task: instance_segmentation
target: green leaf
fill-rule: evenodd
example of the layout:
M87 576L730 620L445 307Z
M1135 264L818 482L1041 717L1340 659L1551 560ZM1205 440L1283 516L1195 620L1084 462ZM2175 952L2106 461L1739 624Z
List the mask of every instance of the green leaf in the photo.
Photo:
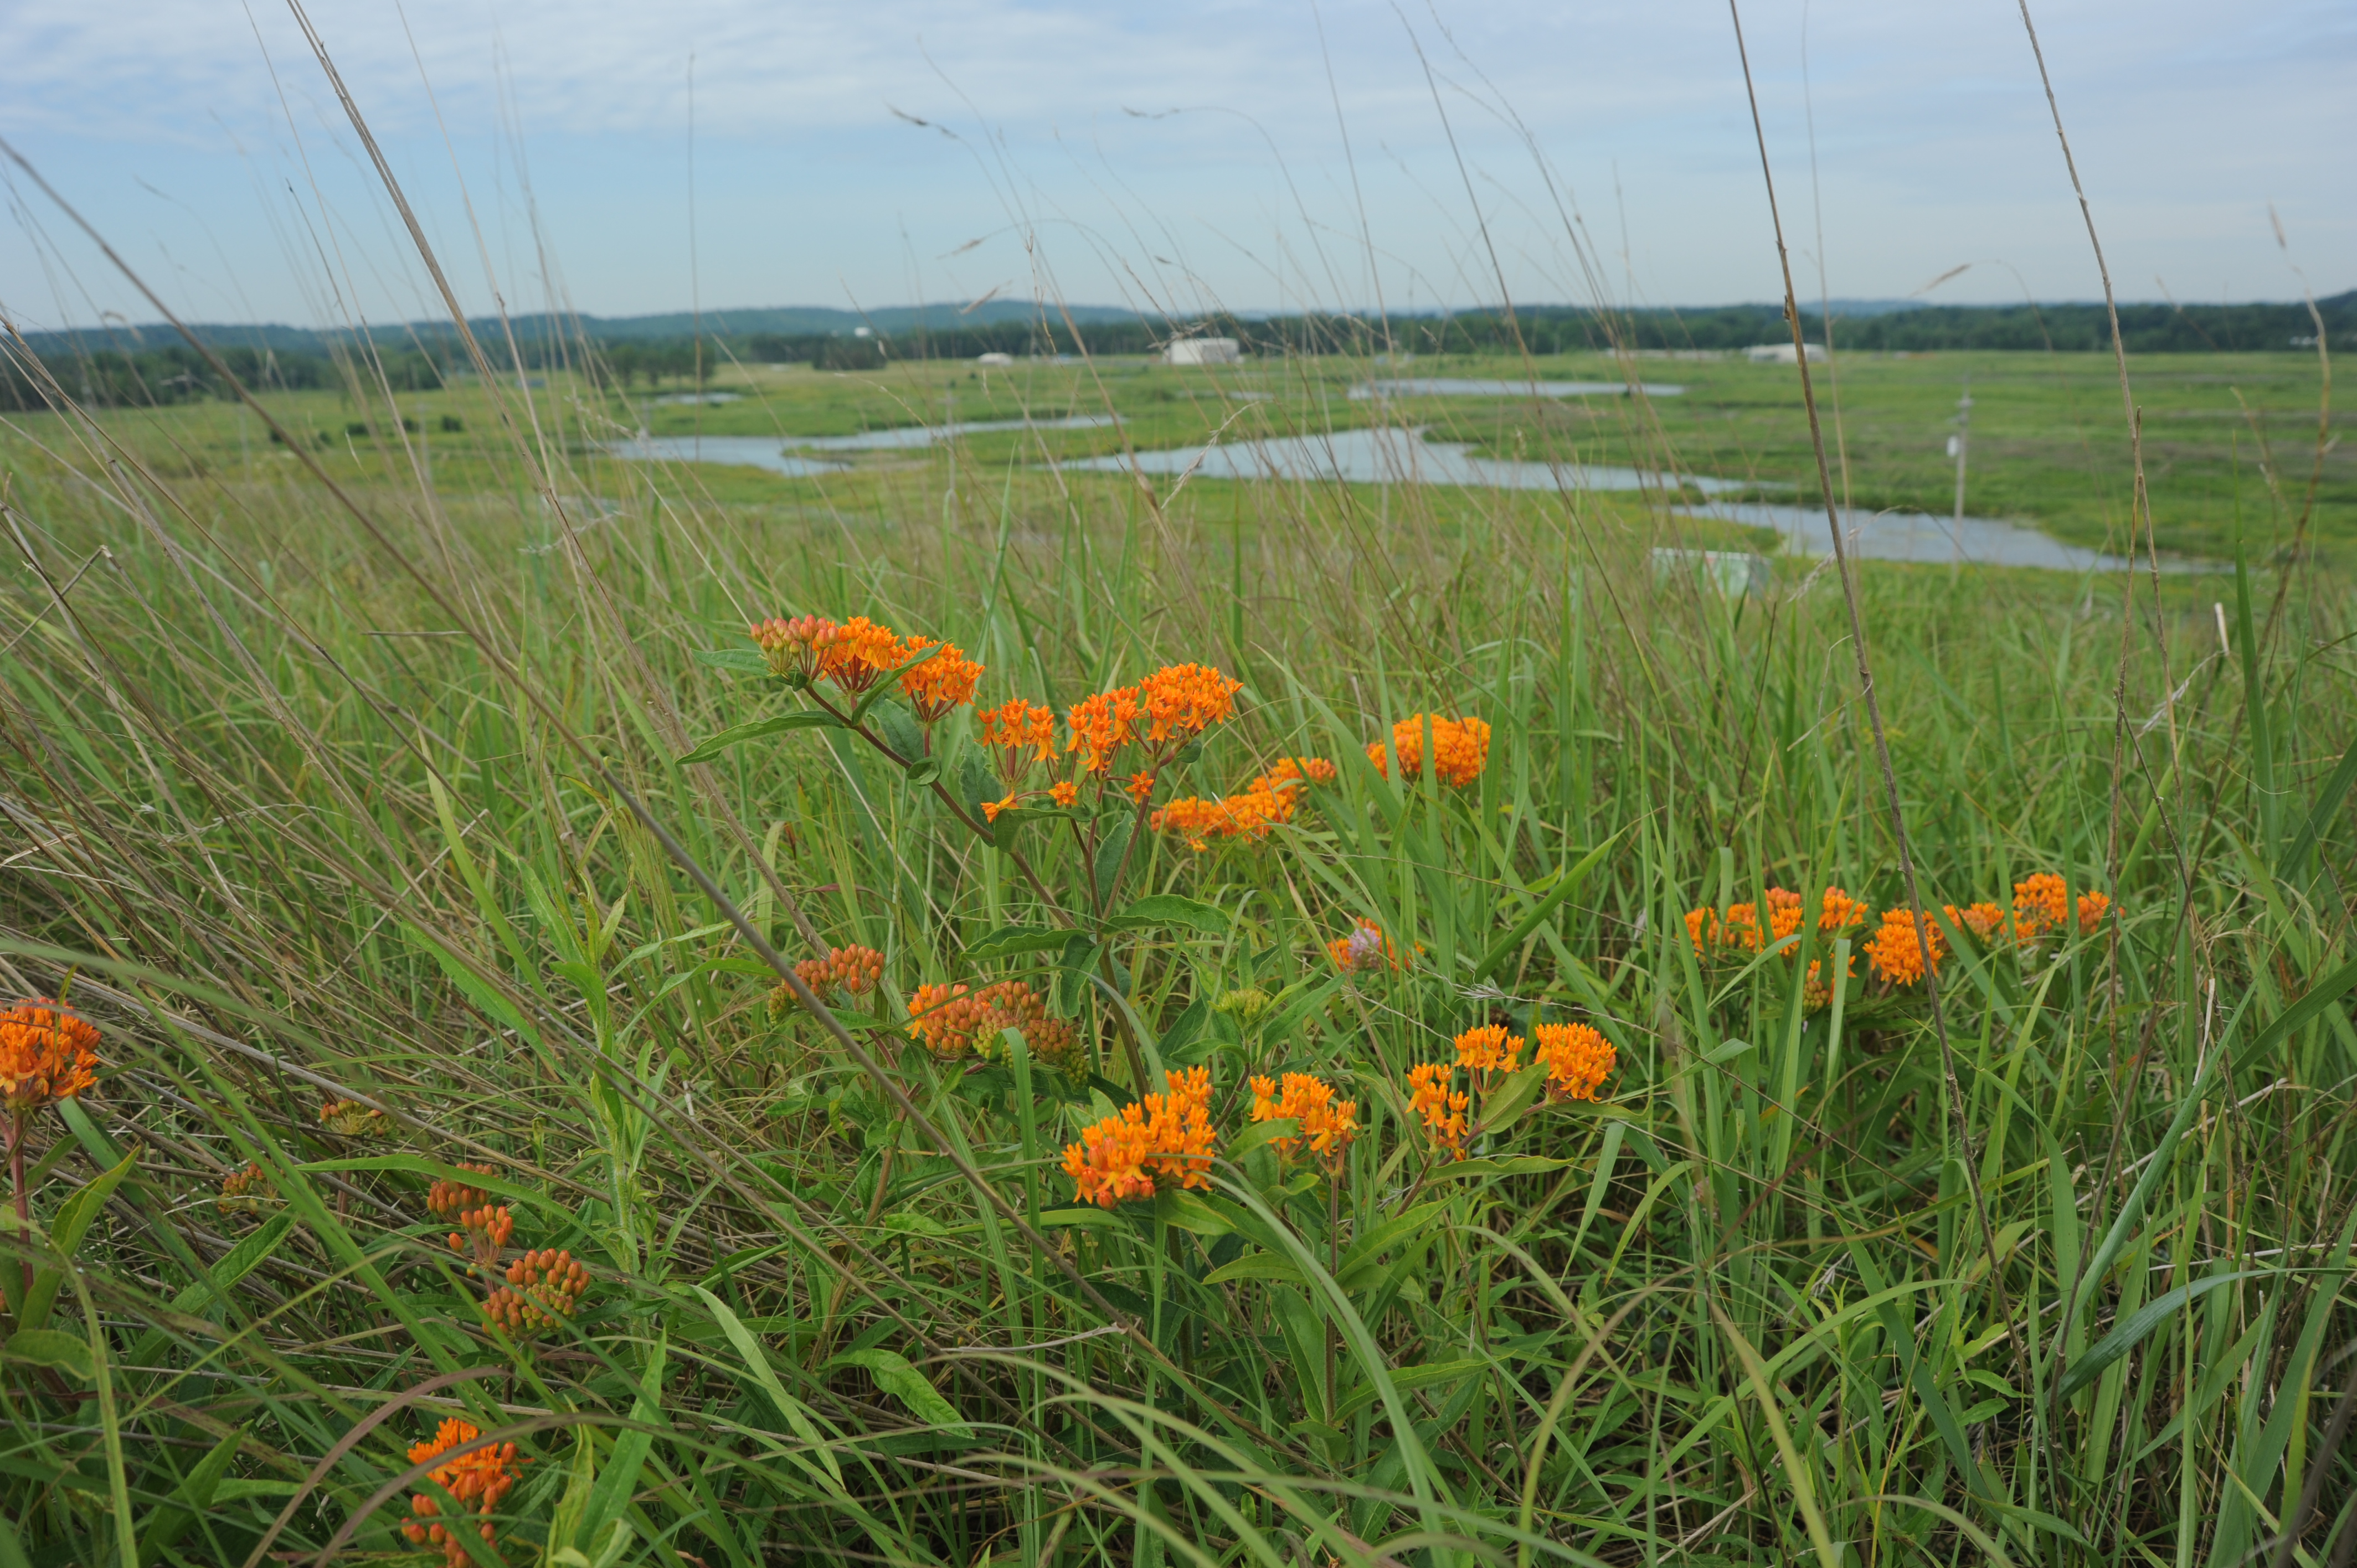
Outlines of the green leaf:
M1564 1159L1537 1156L1514 1156L1502 1158L1477 1158L1458 1161L1437 1168L1429 1174L1434 1180L1532 1175L1561 1169L1571 1162Z
M595 1541L603 1537L609 1523L620 1523L638 1489L639 1477L652 1445L655 1431L666 1425L662 1411L662 1381L666 1358L664 1342L660 1337L651 1348L630 1417L630 1426L615 1435L611 1458L599 1475L583 1515L575 1541Z
M1039 1224L1044 1228L1063 1228L1073 1227L1126 1231L1130 1228L1114 1212L1098 1208L1091 1207L1046 1210L1039 1216Z
M111 1168L78 1190L61 1204L49 1230L49 1243L56 1252L70 1258L109 1197L135 1165L138 1151L135 1150ZM20 1328L34 1329L44 1327L64 1275L55 1267L41 1267L16 1319Z
M461 1168L454 1164L413 1155L393 1155L311 1162L293 1167L296 1172L397 1172L460 1183L507 1199L550 1208L554 1201L542 1192L505 1177Z
M773 673L765 654L755 649L696 650L690 655L695 663L731 673L759 677L769 676Z
M1156 1196L1157 1213L1168 1225L1198 1235L1217 1236L1232 1233L1235 1226L1209 1204L1190 1192L1181 1189L1160 1191Z
M1116 873L1125 865L1135 825L1134 812L1125 811L1103 829L1091 867L1092 885L1096 900L1108 900L1115 890Z
M844 1483L837 1463L825 1444L809 1409L786 1392L761 1344L727 1305L699 1283L689 1286L701 1298L764 1392L798 1437L809 1447L812 1458L823 1466L838 1493Z
M1162 894L1137 898L1104 922L1109 929L1134 929L1177 925L1208 936L1223 936L1230 928L1231 917L1217 906L1177 895Z
M828 1360L824 1369L852 1365L866 1369L879 1388L899 1400L922 1423L945 1429L952 1435L962 1437L973 1436L972 1429L937 1389L903 1358L895 1352L878 1348L844 1352Z
M93 1374L93 1360L88 1342L81 1337L56 1330L41 1328L28 1328L16 1331L0 1348L0 1359L46 1367L69 1373L79 1380L89 1381Z
M1618 832L1593 849L1563 875L1518 923L1484 955L1474 970L1473 980L1476 984L1490 976L1509 956L1515 952L1550 914L1575 893L1620 835Z
M144 1565L155 1563L213 1503L216 1491L243 1442L246 1429L242 1424L224 1436L201 1460L175 1490L170 1500L156 1511L138 1544L138 1562Z
M1481 1133L1494 1134L1512 1126L1533 1104L1547 1080L1548 1069L1544 1062L1533 1062L1491 1092L1483 1106L1480 1126Z
M967 947L964 956L969 962L983 963L1022 954L1061 950L1074 934L1069 930L1017 925L1001 928Z
M744 743L773 735L808 728L839 727L841 722L823 709L802 709L735 725L704 741L676 760L683 765L706 762Z
M2164 1294L2115 1326L2112 1332L2072 1364L2054 1392L2056 1400L2066 1400L2095 1379L2150 1333L2191 1301L2217 1288L2248 1279L2276 1273L2275 1270L2245 1270L2193 1282Z
M1400 1391L1453 1384L1489 1369L1492 1363L1484 1359L1461 1359L1390 1369L1390 1376ZM1338 1420L1346 1419L1372 1402L1375 1394L1372 1385L1362 1385L1342 1398L1336 1412Z
M920 765L926 754L925 735L909 713L903 708L894 706L884 709L874 720L874 725L891 752L905 764ZM864 720L867 704L862 704L860 721Z
M926 756L906 770L903 778L911 788L921 788L931 785L941 777L942 768L939 759Z
M1298 1270L1292 1262L1279 1253L1256 1251L1211 1272L1204 1279L1205 1283L1221 1283L1249 1280L1272 1281L1299 1286L1305 1283Z
M1271 1118L1252 1123L1231 1142L1227 1153L1229 1159L1240 1161L1252 1151L1270 1144L1281 1138L1298 1137L1300 1130L1297 1118Z

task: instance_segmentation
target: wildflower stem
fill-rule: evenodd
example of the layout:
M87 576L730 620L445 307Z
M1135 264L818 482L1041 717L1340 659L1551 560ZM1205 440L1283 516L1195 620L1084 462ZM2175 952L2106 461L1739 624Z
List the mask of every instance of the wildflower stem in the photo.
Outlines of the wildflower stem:
M1842 587L1857 679L1887 797L1889 822L1916 939L1925 950L1924 984L1941 1058L1949 1113L1989 1265L1989 1278L2000 1320L2011 1323L2010 1306L2003 1281L1996 1231L1990 1218L1940 993L1938 975L1929 950L1930 933L1905 824L1903 807L1870 664L1854 573L1837 510L1791 271L1757 98L1742 34L1738 0L1728 1L1747 90L1784 285L1784 313L1791 330L1823 502L1826 510L1836 573Z
M28 1195L24 1166L26 1123L26 1112L20 1110L11 1113L8 1125L7 1150L18 1246L21 1250L22 1285L16 1307L20 1313L29 1299L33 1283L33 1267L30 1250L31 1225Z

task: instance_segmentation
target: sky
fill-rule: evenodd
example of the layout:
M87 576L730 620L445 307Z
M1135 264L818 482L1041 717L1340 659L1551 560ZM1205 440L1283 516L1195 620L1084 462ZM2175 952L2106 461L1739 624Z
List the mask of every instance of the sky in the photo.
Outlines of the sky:
M1219 0L1149 5L1128 0L0 0L0 135L184 318L321 326L441 315L439 292L308 38L332 60L462 309L564 307L603 316L762 306L872 306L995 295L1186 313L1569 302L1693 306L1780 298L1777 251L1728 5L1710 0ZM2016 0L1748 0L1740 16L1799 293L1964 303L2101 298L2102 285ZM2117 295L2124 300L2294 299L2357 286L2357 7L2338 0L2032 0L2031 12ZM0 159L0 312L26 330L157 315L22 168Z

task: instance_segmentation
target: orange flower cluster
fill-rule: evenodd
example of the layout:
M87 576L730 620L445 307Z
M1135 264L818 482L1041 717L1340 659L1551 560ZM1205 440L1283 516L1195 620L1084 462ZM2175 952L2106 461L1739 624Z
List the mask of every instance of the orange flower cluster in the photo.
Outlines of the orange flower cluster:
M1250 1079L1254 1096L1251 1122L1293 1119L1299 1124L1299 1136L1281 1136L1275 1142L1280 1160L1290 1163L1305 1147L1325 1161L1330 1170L1339 1171L1348 1148L1360 1133L1355 1101L1338 1101L1332 1088L1313 1075L1286 1072L1280 1084L1262 1076Z
M1484 1026L1469 1029L1457 1036L1454 1042L1458 1064L1475 1075L1476 1085L1486 1085L1489 1073L1512 1073L1519 1066L1519 1057L1526 1043L1522 1036L1512 1035L1503 1026Z
M838 628L833 621L813 615L790 620L773 618L753 624L748 629L749 638L761 649L774 674L808 682L817 672L820 659L833 644Z
M394 1130L392 1119L383 1112L350 1099L338 1099L322 1106L319 1118L324 1131L337 1135L350 1137L389 1137Z
M1143 679L1137 690L1147 723L1146 740L1157 747L1174 738L1182 740L1202 734L1212 725L1232 716L1235 696L1243 684L1211 667L1190 663L1164 667Z
M839 989L855 996L866 994L879 982L884 957L872 948L853 944L836 948L829 957L806 960L795 964L795 973L807 988L823 998L831 991Z
M1450 1089L1454 1068L1441 1063L1426 1063L1410 1068L1407 1077L1411 1090L1409 1107L1412 1114L1420 1117L1436 1151L1461 1156L1469 1128L1469 1093Z
M1069 708L1067 718L1069 739L1066 750L1079 753L1083 770L1099 775L1108 770L1115 753L1136 738L1135 725L1141 713L1137 687L1127 687L1093 694Z
M1978 940L1986 943L2002 937L2007 929L2007 914L2003 908L1992 902L1979 901L1961 908L1953 905L1943 906L1943 911L1952 924L1970 931Z
M1537 1058L1548 1068L1547 1092L1549 1100L1596 1101L1598 1090L1617 1066L1617 1049L1593 1026L1583 1024L1539 1024L1534 1029Z
M909 656L907 646L888 628L861 616L833 628L817 657L817 672L848 694L856 696L867 691L878 678L905 663Z
M1399 758L1404 779L1412 780L1422 776L1424 733L1427 717L1432 730L1436 777L1453 787L1463 788L1473 782L1484 770L1491 730L1486 721L1474 717L1453 719L1420 714L1394 725L1391 749ZM1368 757L1379 773L1389 773L1384 746L1376 742L1366 748Z
M1011 1026L1022 1035L1029 1057L1052 1066L1070 1067L1078 1058L1078 1035L1071 1022L1049 1015L1044 1002L1025 981L1001 981L972 992L964 983L920 985L909 1004L909 1031L938 1058L954 1059L971 1053L985 1060L995 1059L1002 1047L1001 1031Z
M1083 1130L1081 1140L1065 1147L1062 1169L1076 1184L1076 1200L1112 1208L1123 1200L1154 1197L1157 1181L1181 1187L1208 1188L1211 1155L1217 1141L1208 1115L1211 1088L1208 1069L1200 1067L1183 1072L1165 1072L1167 1093L1147 1095Z
M464 1507L488 1514L496 1508L518 1478L513 1468L519 1464L515 1444L511 1442L479 1447L431 1470L430 1478ZM421 1492L412 1496L413 1519L403 1526L404 1536L420 1548L430 1544L443 1550L447 1568L467 1568L473 1559L451 1528L440 1521L441 1502L436 1497ZM422 1464L479 1439L479 1429L459 1419L443 1420L434 1440L412 1445L407 1454L412 1464ZM479 1522L479 1536L488 1547L495 1543L495 1530L489 1518Z
M2017 939L2024 943L2038 940L2049 930L2066 925L2070 908L2065 879L2051 873L2040 873L2015 886L2014 914ZM2093 934L2111 908L2109 897L2099 892L2088 891L2077 900L2078 924L2083 934Z
M1931 971L1936 972L1945 950L1939 927L1926 917L1919 942L1915 921L1908 909L1889 909L1883 912L1879 929L1865 943L1864 950L1872 972L1890 984L1910 985L1924 978L1927 948Z
M1805 898L1800 894L1780 886L1770 886L1766 893L1769 924L1763 935L1756 903L1732 903L1721 913L1706 907L1688 911L1684 918L1695 951L1707 957L1722 951L1758 952L1768 943L1781 941L1798 933L1807 918ZM1868 908L1836 886L1827 886L1820 897L1815 925L1820 932L1833 937L1865 922ZM1787 959L1795 955L1788 949Z
M1824 961L1812 960L1803 982L1802 993L1804 1013L1819 1012L1830 1005L1833 999L1833 986L1823 977ZM1852 954L1846 972L1846 981L1856 980L1856 955Z
M1406 967L1398 947L1374 923L1360 918L1349 936L1329 941L1326 947L1334 964L1346 975L1365 973L1386 968L1396 971Z
M900 676L900 685L920 724L932 725L960 705L971 702L985 667L967 659L956 646L951 643ZM903 662L917 658L937 645L932 638L911 637L899 647Z
M588 1271L565 1250L529 1251L506 1269L506 1283L482 1304L486 1318L515 1337L534 1335L572 1316L589 1283Z
M1010 783L1017 779L1036 763L1052 760L1055 754L1055 725L1053 710L1018 697L990 710L977 711L982 745L997 751L999 773Z
M266 1202L276 1197L274 1187L256 1162L244 1166L223 1179L216 1203L217 1212L225 1217L234 1213L251 1213L259 1211Z
M19 1119L50 1103L76 1097L93 1085L100 1033L94 1026L49 998L40 998L21 1002L0 1014L0 1105Z
M1216 800L1191 797L1175 800L1153 814L1150 825L1157 831L1178 833L1197 852L1206 850L1210 837L1263 837L1275 825L1291 820L1307 781L1330 783L1337 774L1333 763L1317 757L1286 758L1248 783L1243 790Z
M477 1262L488 1269L512 1235L514 1221L511 1212L504 1205L493 1205L487 1191L447 1178L438 1178L429 1190L428 1209L437 1218L455 1221L461 1228L448 1236L448 1243L454 1251L472 1252ZM457 1168L488 1176L496 1174L490 1165L461 1164Z

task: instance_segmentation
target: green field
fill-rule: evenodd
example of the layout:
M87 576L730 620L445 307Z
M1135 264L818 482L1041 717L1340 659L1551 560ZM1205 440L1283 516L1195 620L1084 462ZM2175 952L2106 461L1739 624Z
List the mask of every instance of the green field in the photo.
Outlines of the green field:
M1736 599L1651 552L1727 539L1639 498L1059 474L1050 457L1351 425L1368 366L1317 360L1187 372L1146 364L897 367L872 377L726 366L726 406L658 405L560 373L528 390L265 396L292 448L233 404L15 417L0 433L11 570L0 598L0 1001L60 993L100 1031L96 1085L59 1101L10 1079L16 1226L0 1257L0 1566L319 1561L731 1564L2249 1563L2277 1550L2321 1564L2357 1510L2357 1454L2334 1425L2354 1370L2352 956L2352 458L2330 451L2299 553L2318 410L2312 362L2221 355L2135 364L2160 544L2216 565L2164 580L1866 564L1856 587L1890 763L1887 785L1838 574L1794 560ZM1843 362L1840 434L1859 502L1946 510L1945 417L1972 371L1976 511L2123 544L2129 446L2108 360L1996 355ZM1416 406L1437 438L1744 479L1805 497L1813 467L1792 367L1642 360L1680 398ZM973 703L1052 708L1058 751L1010 783L963 703L927 725L893 679L851 729L845 686L765 674L747 624L807 614L948 639L984 668ZM616 462L600 446L631 432L833 435L943 416L1122 414L1120 430L988 434L945 450L865 454L835 477ZM1155 1193L1081 1203L1064 1151L1172 1069L1205 1069L1216 1162L1146 1146ZM1195 662L1241 684L1099 779L1063 748L1075 703ZM1264 833L1186 839L1150 815L1309 756L1337 764ZM1357 1133L1334 1160L1283 1154L1249 1079L1292 1072L1353 1102ZM1523 1039L1513 1073L1449 1075L1472 1127L1436 1139L1408 1075L1487 1026ZM1765 946L1689 940L1793 888L1813 911L1829 884L1865 901L1867 921ZM1910 907L1887 787L1946 956L1928 983L1857 954ZM878 983L833 993L833 1022L779 996L785 964L872 949ZM1614 1047L1595 1100L1553 1092L1532 1051L1575 1023ZM2059 875L2065 918L2021 940L1975 936L1969 908ZM1028 987L955 1042L909 1010L927 985ZM1428 717L1490 726L1473 765L1401 778ZM469 1471L424 1447L453 1418L516 1453ZM525 1249L564 1249L587 1274L577 1300L526 1272ZM1414 363L1411 374L1518 374L1496 360ZM1857 967L1832 1007L1804 982Z

